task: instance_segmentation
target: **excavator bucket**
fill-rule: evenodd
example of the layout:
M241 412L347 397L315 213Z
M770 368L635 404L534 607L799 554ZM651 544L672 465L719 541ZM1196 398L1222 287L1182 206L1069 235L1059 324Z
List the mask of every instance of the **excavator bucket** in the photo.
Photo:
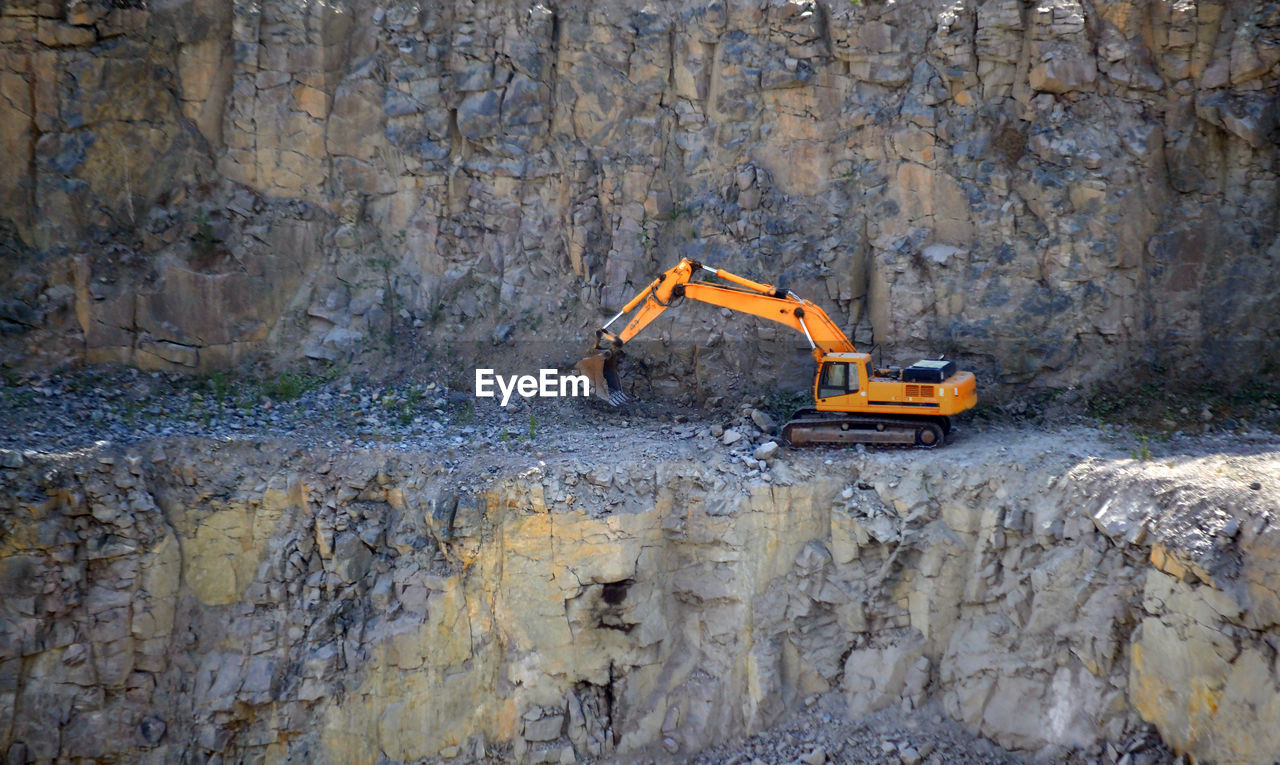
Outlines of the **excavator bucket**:
M617 355L613 350L596 351L580 360L575 366L575 370L589 378L593 393L613 406L625 403L628 399L622 390L620 379L617 370Z

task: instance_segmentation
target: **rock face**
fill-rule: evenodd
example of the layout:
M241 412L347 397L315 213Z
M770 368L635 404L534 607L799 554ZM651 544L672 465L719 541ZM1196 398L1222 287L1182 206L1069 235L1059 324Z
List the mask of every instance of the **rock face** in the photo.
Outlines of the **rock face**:
M1155 723L1168 744L1203 761L1259 761L1275 751L1280 710L1269 645L1276 637L1274 485L1252 491L1237 474L1280 473L1273 456L1237 460L1219 470L1094 461L1038 452L1027 439L999 437L952 454L894 452L830 457L790 454L774 462L772 484L742 480L726 460L533 464L466 491L462 465L436 454L306 452L284 443L168 441L130 448L102 448L65 460L39 459L0 471L0 743L11 759L112 758L158 762L194 758L375 762L493 753L531 763L620 754L653 745L688 754L728 736L761 729L811 693L843 691L854 713L939 698L950 715L1008 747L1080 746L1124 736L1143 719ZM1224 474L1217 486L1187 481Z
M187 0L169 3L15 0L0 10L0 144L9 160L0 173L3 358L28 367L113 359L162 368L217 368L256 348L321 359L347 359L398 329L432 339L470 337L505 356L535 340L581 339L658 271L684 255L780 283L825 305L862 345L874 340L902 355L948 352L994 383L1062 385L1087 382L1142 366L1237 380L1276 361L1280 282L1276 134L1280 7L1277 3L965 0L839 2L516 3L512 2L400 3ZM729 372L757 382L799 382L797 340L782 329L689 306L652 328L637 352L686 390L714 387Z

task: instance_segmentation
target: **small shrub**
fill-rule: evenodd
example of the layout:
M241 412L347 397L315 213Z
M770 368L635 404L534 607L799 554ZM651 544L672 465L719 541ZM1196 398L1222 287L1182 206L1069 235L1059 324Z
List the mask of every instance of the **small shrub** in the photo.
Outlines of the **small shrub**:
M275 401L292 401L298 399L306 392L318 384L318 379L310 375L290 371L286 371L261 383L258 390L261 394Z
M1148 437L1144 434L1140 434L1138 438L1138 444L1131 452L1131 457L1136 461L1144 462L1150 460L1151 454L1148 443Z
M473 403L469 399L458 403L451 407L453 416L459 424L466 425L474 423L476 419L476 415Z
M809 395L775 390L766 394L763 409L780 425L790 419L793 414L799 409L813 406L813 401Z
M222 403L230 394L232 390L232 380L230 374L222 369L209 374L205 379L210 391L218 403Z
M692 215L694 211L691 205L673 205L666 213L666 219L673 222Z

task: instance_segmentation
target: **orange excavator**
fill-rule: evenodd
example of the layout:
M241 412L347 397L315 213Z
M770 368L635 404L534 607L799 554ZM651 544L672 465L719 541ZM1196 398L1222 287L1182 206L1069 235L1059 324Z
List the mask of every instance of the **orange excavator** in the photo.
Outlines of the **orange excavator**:
M616 367L624 346L665 310L685 298L773 320L803 333L818 364L813 385L814 407L799 410L781 429L781 438L792 446L858 443L931 447L944 443L951 429L951 417L973 407L977 401L975 376L970 372L957 370L954 361L923 360L904 368L873 369L869 353L859 353L841 330L819 306L792 293L684 258L637 294L597 332L594 351L574 367L590 379L594 394L616 406L627 401ZM635 311L622 332L609 333L609 326ZM694 276L713 276L725 285L694 280Z

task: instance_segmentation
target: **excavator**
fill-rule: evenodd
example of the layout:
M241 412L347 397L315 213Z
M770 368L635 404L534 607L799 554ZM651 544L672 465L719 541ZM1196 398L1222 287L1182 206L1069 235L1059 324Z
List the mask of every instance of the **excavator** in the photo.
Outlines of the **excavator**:
M686 298L779 322L804 334L817 365L813 386L814 406L797 411L781 429L780 436L788 445L851 444L899 445L932 448L944 443L951 430L951 417L976 405L976 379L971 372L957 370L954 361L922 360L907 367L872 368L870 353L859 353L834 321L815 303L772 285L761 283L685 258L639 292L597 331L593 351L574 366L590 380L593 393L616 407L627 401L616 366L624 346L670 306ZM608 328L627 314L633 314L623 330L612 334ZM709 276L725 284L694 279Z

